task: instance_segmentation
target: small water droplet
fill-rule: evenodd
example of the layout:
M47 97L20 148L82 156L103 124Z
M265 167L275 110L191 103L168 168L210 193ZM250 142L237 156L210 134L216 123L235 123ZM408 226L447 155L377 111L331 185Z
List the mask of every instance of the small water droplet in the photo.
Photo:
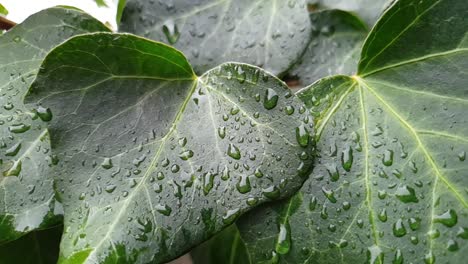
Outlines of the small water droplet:
M192 150L185 150L187 151L182 151L184 152L180 153L179 157L183 160L185 161L193 157L194 153Z
M105 169L111 169L113 166L112 159L110 158L105 158L101 164L101 167Z
M170 216L170 215L172 211L172 209L167 205L163 205L159 204L155 206L155 210L165 216Z
M383 164L386 166L391 166L393 163L393 158L394 154L393 150L386 150L384 153L384 155L382 159Z
M304 124L303 124L298 127L296 127L296 137L297 141L301 147L307 147L309 143L309 140L310 136L308 131Z
M21 143L19 142L15 144L5 151L5 155L8 156L12 156L10 157L16 156L19 151L20 151L21 147Z
M344 169L349 172L351 169L353 162L353 151L351 147L352 146L347 146L346 150L343 151L341 157L342 165L343 169Z
M251 187L250 180L248 176L241 176L236 186L237 190L241 193L243 194L247 193L251 191Z

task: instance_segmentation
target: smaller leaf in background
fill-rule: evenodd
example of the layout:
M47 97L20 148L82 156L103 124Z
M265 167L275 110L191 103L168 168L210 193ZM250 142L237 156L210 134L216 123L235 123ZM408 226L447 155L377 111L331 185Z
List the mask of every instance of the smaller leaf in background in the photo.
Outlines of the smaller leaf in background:
M126 6L126 0L118 0L117 9L116 22L118 26L121 22L123 13Z
M0 3L0 15L6 16L9 13L7 9Z
M33 15L4 34L0 38L0 69L0 88L2 92L0 96L0 207L0 243L13 240L37 228L45 228L61 220L62 208L60 204L56 202L53 187L51 168L57 161L50 151L49 135L46 129L47 123L53 119L54 115L48 108L26 106L23 102L23 98L36 75L45 56L51 49L73 35L108 30L105 26L97 20L81 11L64 8L51 8Z
M299 62L288 71L288 75L299 79L298 87L292 88L300 88L311 84L321 78L332 75L343 74L354 74L357 70L357 66L359 59L362 45L368 33L366 25L357 17L350 13L338 10L323 10L325 11L314 12L310 14L312 24L314 29L311 38L310 42L305 53L301 58Z
M120 26L121 31L129 32L159 41L169 43L184 53L194 67L196 73L201 74L222 63L231 61L247 63L259 66L276 75L282 74L298 60L307 45L311 31L305 0L237 0L233 1L221 0L215 0L195 1L191 0L175 1L162 1L132 0L127 3Z
M105 0L95 0L95 1L99 8L100 7L108 7L108 6Z
M19 239L2 245L0 245L0 264L10 264L14 263L23 264L56 264L59 257L59 248L61 236L63 229L62 225L50 229L34 231Z
M328 9L338 9L355 13L365 21L369 27L373 27L375 23L382 14L384 10L390 6L395 0L308 0L308 3L311 7L312 11L318 11Z
M191 252L192 258L194 264L211 264L228 263L233 264L238 263L247 264L251 263L250 256L240 235L236 225L234 224L217 234L209 240L198 246L193 250Z

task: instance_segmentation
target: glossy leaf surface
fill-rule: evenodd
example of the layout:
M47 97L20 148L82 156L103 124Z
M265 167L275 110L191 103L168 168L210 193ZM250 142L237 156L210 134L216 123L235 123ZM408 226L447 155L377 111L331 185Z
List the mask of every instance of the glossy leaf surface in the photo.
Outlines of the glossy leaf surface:
M50 167L55 162L50 152L49 136L45 128L47 124L53 117L49 109L26 107L23 103L23 98L29 86L38 72L41 62L49 50L73 35L96 31L105 31L106 27L93 18L78 11L59 8L53 8L38 13L32 16L0 37L0 44L1 48L0 61L0 159L1 170L0 177L0 243L15 239L37 228L44 228L58 220L56 216L62 213L61 207L55 202Z
M317 120L318 154L314 171L299 193L287 202L279 203L272 207L265 207L245 216L239 224L244 239L255 263L264 260L285 263L462 263L466 257L468 232L467 171L468 125L468 75L466 69L468 58L467 26L468 2L451 0L430 1L409 0L396 3L377 24L364 46L357 77L338 76L324 79L298 93L306 103Z
M133 33L170 44L184 52L197 73L202 73L224 62L233 61L248 63L259 66L275 74L283 73L298 59L303 52L308 42L311 30L307 11L304 0L235 0L210 0L194 1L190 0L174 1L156 1L135 0L128 1L120 27L122 31Z
M308 0L308 3L312 6L314 10L337 9L352 12L359 16L367 23L369 27L372 27L380 17L386 8L390 6L395 0Z
M358 63L363 43L368 33L367 28L360 19L350 13L338 10L324 10L326 11L315 12L310 14L312 24L314 28L308 48L298 64L294 65L292 69L288 71L289 75L293 76L298 78L300 87L305 87L324 77L339 74L352 74L356 73Z
M178 51L168 46L131 35L102 33L75 37L55 49L47 56L40 74L32 86L27 100L50 108L55 117L49 126L54 150L60 160L56 167L57 186L65 213L65 233L61 244L62 263L104 263L117 260L132 263L159 263L175 258L232 223L241 214L258 204L290 195L300 187L311 165L313 123L302 102L291 93L284 83L256 67L240 64L224 64L199 77L195 76L185 57Z

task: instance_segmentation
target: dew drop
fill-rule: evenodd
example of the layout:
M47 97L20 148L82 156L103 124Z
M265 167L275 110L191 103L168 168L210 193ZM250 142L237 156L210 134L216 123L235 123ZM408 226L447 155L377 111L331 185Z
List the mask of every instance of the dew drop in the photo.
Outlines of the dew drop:
M249 192L251 191L251 187L250 180L248 176L241 176L236 186L236 187L239 192L240 193L244 194Z
M112 159L110 158L105 158L101 164L101 167L105 169L111 169L113 166Z
M403 237L407 232L402 220L400 219L395 223L393 224L393 228L392 228L394 236L397 237Z
M353 161L353 151L351 147L352 146L347 146L346 150L343 151L341 157L342 165L343 169L344 169L349 172L351 169Z
M401 201L405 203L409 203L411 202L416 203L418 202L418 198L416 197L415 190L412 188L405 185L398 188L397 189L395 193L395 196Z
M239 148L234 145L235 144L231 144L233 143L229 144L227 154L232 158L236 160L239 160L241 158L241 154Z
M276 252L283 255L288 253L290 251L291 245L291 233L290 226L288 221L284 222L286 223L281 223L280 226L280 231L278 235L278 239L276 247Z
M277 93L273 89L269 88L266 91L264 102L264 107L268 110L270 110L276 107L279 97Z
M456 225L458 221L458 217L456 211L452 209L450 209L448 210L442 214L434 216L433 220L434 220L435 223L440 223L448 227L452 227Z
M308 131L304 124L303 124L298 127L296 127L296 137L297 141L301 147L307 147L309 143L309 140L310 136Z

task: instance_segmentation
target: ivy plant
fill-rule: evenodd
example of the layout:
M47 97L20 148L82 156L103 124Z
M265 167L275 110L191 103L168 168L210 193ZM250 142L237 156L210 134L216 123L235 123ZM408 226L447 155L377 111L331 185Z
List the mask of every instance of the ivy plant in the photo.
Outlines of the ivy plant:
M467 188L468 112L468 2L456 0L338 1L269 1L149 1L118 1L117 19L121 32L112 32L98 20L72 7L58 7L41 11L0 35L0 169L0 263L48 264L165 263L190 252L193 263L463 263L467 256L468 222Z

